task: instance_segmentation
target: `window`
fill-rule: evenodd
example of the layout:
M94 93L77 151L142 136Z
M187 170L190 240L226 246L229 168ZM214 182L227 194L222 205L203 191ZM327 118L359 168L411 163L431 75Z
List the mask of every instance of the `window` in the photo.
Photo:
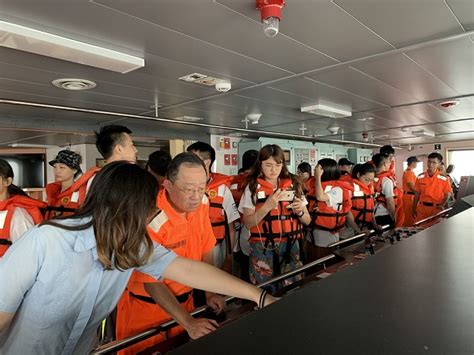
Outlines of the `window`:
M448 165L454 165L454 169L450 175L454 177L459 183L461 176L474 176L474 149L464 149L462 150L448 150Z

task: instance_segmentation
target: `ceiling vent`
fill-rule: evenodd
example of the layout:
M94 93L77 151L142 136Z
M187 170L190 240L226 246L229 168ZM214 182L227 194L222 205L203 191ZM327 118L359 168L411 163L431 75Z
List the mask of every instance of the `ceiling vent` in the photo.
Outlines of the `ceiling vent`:
M57 79L52 81L52 84L57 87L63 89L75 91L88 90L95 88L98 85L94 82L89 80L84 79L70 78L60 78L62 79Z
M198 73L194 73L178 78L178 80L179 80L187 82L199 84L207 86L214 86L222 81L221 79Z
M305 106L301 107L301 112L309 113L318 115L326 117L335 118L350 117L352 114L352 112L338 108L323 104L319 104L315 105Z
M435 137L435 133L434 132L426 131L422 129L421 130L417 130L410 132L414 135L418 137Z

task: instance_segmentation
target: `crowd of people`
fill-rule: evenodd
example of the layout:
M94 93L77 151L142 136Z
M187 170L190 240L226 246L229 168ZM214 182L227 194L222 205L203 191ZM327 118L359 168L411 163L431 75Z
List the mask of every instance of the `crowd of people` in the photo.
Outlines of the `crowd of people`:
M243 155L242 168L237 176L228 176L211 172L217 153L208 143L196 142L174 158L162 150L150 155L145 171L136 165L137 153L130 130L122 126L104 126L96 135L96 146L106 163L103 169L94 167L82 173L80 155L70 150L61 150L49 164L53 167L55 181L46 186L47 201L35 201L14 185L13 169L5 160L0 160L0 350L9 353L57 353L87 352L96 345L98 324L106 317L113 326L116 339L125 338L174 318L180 326L121 351L122 354L133 354L185 331L194 339L214 331L219 325L212 319L195 319L188 314L200 304L206 304L219 315L226 307L223 295L230 295L255 302L262 307L277 300L270 294L302 277L298 274L279 283L269 284L262 290L254 286L329 254L328 246L342 238L372 230L381 231L381 225L393 227L407 226L437 213L444 207L452 195L451 180L442 170L443 158L438 152L427 156L427 170L418 176L413 173L420 159L409 156L402 183L398 182L395 175L395 149L386 145L366 163L356 165L347 159L320 159L314 169L308 162L300 163L295 175L288 171L283 150L277 145L266 145L259 151L249 150Z

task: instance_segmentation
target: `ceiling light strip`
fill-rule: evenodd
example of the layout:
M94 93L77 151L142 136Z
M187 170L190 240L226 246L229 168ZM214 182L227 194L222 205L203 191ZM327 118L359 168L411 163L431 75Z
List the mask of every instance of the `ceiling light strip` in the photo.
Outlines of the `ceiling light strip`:
M222 130L233 131L264 135L285 138L316 142L357 145L367 147L379 147L382 145L363 142L332 139L322 139L318 137L305 136L296 134L292 134L273 131L255 130L229 126L210 124L204 123L183 121L172 119L146 116L107 111L88 109L66 106L37 103L4 99L0 99L0 104L7 104L12 105L45 108L68 111L111 116L117 117L151 121L163 122L180 125L184 125L201 127L218 129Z
M67 61L122 73L124 74L139 68L144 67L145 63L143 58L138 57L78 41L4 21L0 21L0 46L28 52Z

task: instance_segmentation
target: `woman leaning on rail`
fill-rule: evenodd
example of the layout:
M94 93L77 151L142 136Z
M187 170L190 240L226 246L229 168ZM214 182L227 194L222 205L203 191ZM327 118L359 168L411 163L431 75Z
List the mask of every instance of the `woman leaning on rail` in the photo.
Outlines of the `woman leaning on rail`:
M257 288L233 277L207 264L178 257L172 252L154 244L147 233L146 226L155 213L157 185L153 176L136 165L123 162L115 162L107 165L93 181L85 203L75 215L45 222L29 231L9 249L0 264L0 352L15 354L52 354L89 353L93 347L97 326L114 309L134 269L158 278L168 278L193 287L246 299L265 304L271 303L274 299L264 294Z

